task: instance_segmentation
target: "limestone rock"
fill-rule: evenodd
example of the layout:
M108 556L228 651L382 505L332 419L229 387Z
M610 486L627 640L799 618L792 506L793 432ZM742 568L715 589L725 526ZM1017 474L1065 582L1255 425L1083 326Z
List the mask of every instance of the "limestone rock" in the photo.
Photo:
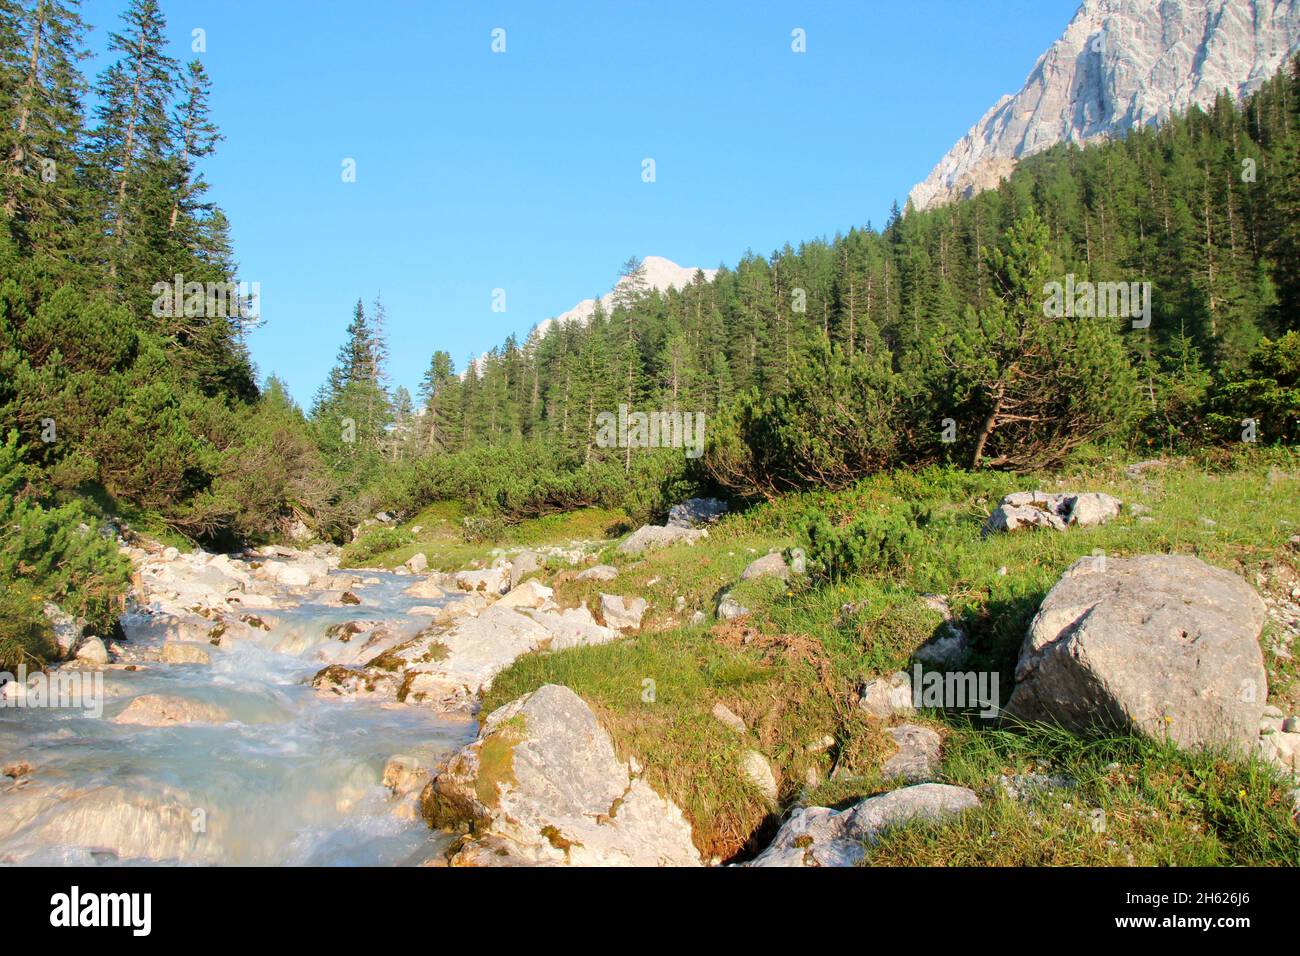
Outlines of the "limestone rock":
M747 616L751 613L750 609L740 604L728 591L724 591L720 597L717 608L717 615L720 620L731 621Z
M1044 599L1019 654L1015 688L1005 711L1015 718L1058 722L1072 730L1097 725L1171 739L1186 749L1219 743L1247 753L1253 747L1267 694L1266 676L1258 638L1267 611L1257 593L1236 575L1184 555L1150 555L1130 558L1109 558L1103 564L1086 557L1076 562Z
M886 730L897 748L897 752L887 759L881 768L881 774L886 779L901 778L910 783L922 782L930 779L938 772L941 750L941 739L938 733L930 728L913 724L905 724Z
M99 637L89 636L84 639L76 649L75 656L77 660L92 666L103 666L109 662L109 657L107 649L104 643Z
M926 782L866 799L842 811L821 807L812 807L799 810L781 827L771 845L748 865L755 866L854 866L864 858L866 845L874 844L885 831L919 819L934 821L943 820L979 805L979 798L970 789Z
M132 700L125 709L114 718L116 723L156 727L195 723L219 723L228 719L224 709L214 704L173 695L161 694L146 694Z
M191 642L168 642L163 645L162 652L162 659L163 663L184 664L211 664L210 645Z
M485 721L477 740L453 756L423 791L420 804L426 820L437 827L473 826L472 834L451 853L451 865L515 865L630 866L700 865L699 854L691 840L691 828L679 808L656 793L616 755L610 738L586 703L568 687L545 685L492 712Z
M553 597L554 593L553 589L542 584L534 579L530 579L515 587L505 595L499 599L496 606L511 607L521 607L537 609L545 607L554 607Z
M643 525L619 545L619 550L624 553L637 554L658 549L679 543L693 544L708 533L704 528L698 530L673 526Z
M577 574L575 579L579 581L585 581L592 580L600 582L605 582L614 580L618 575L618 569L610 565L595 565Z
M670 509L667 524L669 526L684 528L694 528L714 522L729 509L727 504L716 498L692 498L675 505Z
M464 591L479 592L493 596L503 594L509 590L510 579L509 574L509 567L495 567L483 570L469 570L457 572L454 576L455 585Z
M538 554L530 550L526 550L514 556L511 562L509 584L511 589L517 588L526 575L543 570L544 563Z
M637 597L626 597L601 593L600 598L601 613L606 626L621 630L638 629L647 607L646 599Z
M1028 527L1043 527L1063 532L1071 525L1089 526L1104 523L1120 513L1122 502L1108 494L1091 492L1072 493L1017 492L1006 496L985 522L983 533L1009 532Z
M914 714L913 695L909 675L901 671L889 676L874 679L864 686L857 705L873 716L885 719L897 714Z
M1300 43L1300 4L1289 2L1260 4L1219 0L1181 0L1177 3L1131 2L1124 0L1084 0L1064 32L1037 61L1018 94L1003 96L910 193L911 204L920 211L995 186L1011 172L1018 160L1062 142L1081 143L1094 139L1122 136L1128 130L1161 121L1193 104L1209 107L1222 89L1240 100L1271 77Z
M781 553L773 552L750 563L741 574L741 580L749 580L757 578L771 576L786 580L790 572Z
M740 735L747 735L748 729L743 720L721 702L717 702L711 712L713 717Z
M413 573L422 573L428 569L428 560L427 555L422 552L418 552L405 561L403 566Z
M747 749L741 756L741 770L745 781L760 791L769 803L775 804L779 796L779 784L775 772L767 758L757 750Z

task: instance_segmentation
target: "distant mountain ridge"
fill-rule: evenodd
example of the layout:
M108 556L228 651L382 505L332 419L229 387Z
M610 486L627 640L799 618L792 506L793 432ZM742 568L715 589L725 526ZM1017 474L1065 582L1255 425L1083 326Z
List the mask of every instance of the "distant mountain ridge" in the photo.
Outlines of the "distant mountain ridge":
M693 282L697 272L702 272L706 281L712 281L719 270L694 267L684 267L666 258L650 255L641 260L644 270L647 290L661 292L681 289ZM615 283L614 288L599 299L589 298L580 301L570 309L552 318L546 319L536 325L530 337L535 340L542 338L553 328L566 322L575 321L584 325L595 311L598 300L606 312L611 311L616 292L625 280L621 279ZM475 369L481 373L483 356L471 360ZM467 372L461 372L462 379Z
M1039 58L1019 93L1003 96L910 193L912 206L923 210L993 187L1009 175L1019 159L1063 142L1077 143L1121 134L1134 127L1157 122L1194 105L1208 106L1223 89L1239 100L1255 90L1300 48L1300 0L1084 0L1060 38Z

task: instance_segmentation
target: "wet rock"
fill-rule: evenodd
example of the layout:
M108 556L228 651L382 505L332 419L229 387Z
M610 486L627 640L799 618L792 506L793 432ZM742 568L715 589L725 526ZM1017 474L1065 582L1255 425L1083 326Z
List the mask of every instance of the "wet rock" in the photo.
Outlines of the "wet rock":
M627 538L618 546L620 552L630 554L639 554L680 543L693 544L708 534L706 529L695 530L676 526L666 526L644 525Z
M776 577L782 580L787 580L790 570L781 554L774 552L753 561L745 568L741 575L741 580L749 580L764 577Z
M1072 565L1043 601L1020 652L1015 688L1005 711L1018 719L1055 722L1076 731L1096 725L1170 739L1184 749L1223 744L1244 753L1253 749L1268 690L1258 637L1266 616L1265 606L1253 589L1234 574L1184 555L1152 555L1129 558L1108 558L1103 564L1086 557Z
M613 581L618 575L618 569L610 565L596 565L582 571L576 575L576 580L581 581L595 580L601 582Z
M889 676L872 680L863 687L858 704L863 709L873 716L885 719L897 714L910 714L915 712L912 690L909 675L901 671Z
M640 627L642 619L647 608L646 599L635 597L630 598L601 593L600 598L601 613L606 626L620 630L635 629Z
M404 589L405 594L415 597L430 599L438 599L444 597L447 593L442 585L443 580L440 576L434 575L418 581Z
M89 636L84 639L75 651L75 658L82 663L93 666L104 666L110 661L107 649L104 643L99 637Z
M211 664L211 657L209 653L210 645L188 642L172 642L163 644L162 653L162 659L163 663L182 664Z
M727 504L719 499L705 497L688 499L670 508L667 525L682 528L696 528L714 522L728 510Z
M386 762L382 776L382 784L397 798L424 788L430 780L430 774L416 758L405 755L395 755Z
M967 788L927 783L901 789L866 799L840 812L823 806L800 809L781 827L771 845L748 865L753 866L855 866L865 857L865 847L877 843L881 835L891 829L917 820L942 821L979 805L979 798Z
M891 737L898 751L887 759L881 768L881 775L886 779L901 778L910 783L917 783L931 779L938 771L940 763L941 739L938 733L930 728L912 724L906 724L888 729L886 733Z
M228 720L227 711L216 705L175 695L159 694L146 694L132 700L125 709L114 718L115 723L155 727L195 723L219 723Z
M699 855L691 839L691 828L679 808L656 793L617 756L609 737L587 704L570 689L557 685L545 685L491 713L485 721L477 740L453 756L423 791L420 804L426 820L438 828L472 826L472 833L452 850L451 865L511 865L630 866L700 865Z

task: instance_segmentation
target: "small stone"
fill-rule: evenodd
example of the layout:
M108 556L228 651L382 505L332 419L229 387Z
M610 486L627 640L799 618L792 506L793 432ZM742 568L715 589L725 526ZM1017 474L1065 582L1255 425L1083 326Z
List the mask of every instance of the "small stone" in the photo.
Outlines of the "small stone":
M691 616L690 621L691 626L699 626L707 622L707 617L703 611L696 610Z
M597 565L588 568L576 575L576 580L581 581L593 580L603 582L614 580L618 575L618 569L611 565Z
M896 714L910 714L915 712L912 697L912 690L909 676L901 671L887 677L876 678L864 686L858 702L860 707L873 716L884 719Z
M776 577L784 581L788 576L789 570L781 554L773 552L750 563L741 574L741 580L749 580L764 577Z
M779 796L779 785L774 771L766 757L758 751L750 749L745 751L742 757L742 771L746 781L760 791L770 803L775 803Z
M718 618L725 621L732 621L748 615L752 612L733 598L729 591L724 591L719 600L717 611Z
M404 563L404 567L412 573L421 573L427 570L429 564L427 556L422 551L414 555Z
M1281 728L1284 733L1295 733L1300 732L1300 720L1295 716L1289 716L1284 719Z
M9 777L15 780L30 775L33 770L32 765L25 761L18 761L7 764L2 768L0 768L0 775Z
M744 735L749 731L743 719L727 708L722 702L717 702L712 709L712 716L729 728L739 734Z
M394 796L400 797L423 787L429 781L430 775L416 758L404 755L394 755L387 762L383 770L382 784L391 791Z
M346 605L358 605L361 603L361 599L351 591L344 591L340 597L340 603Z

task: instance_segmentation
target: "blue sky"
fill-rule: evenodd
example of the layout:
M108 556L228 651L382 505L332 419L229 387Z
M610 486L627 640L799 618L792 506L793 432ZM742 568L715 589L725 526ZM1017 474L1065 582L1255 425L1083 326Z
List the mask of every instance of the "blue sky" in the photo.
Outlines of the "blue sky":
M448 349L461 369L468 358L610 286L628 255L661 255L690 266L732 265L748 248L760 253L869 222L881 226L890 210L1002 93L1017 91L1039 54L1062 32L1078 0L929 0L783 3L622 0L495 3L434 0L162 0L177 58L201 58L214 81L213 115L227 138L204 167L215 199L230 215L241 280L260 282L265 325L249 338L260 374L276 373L304 405L328 372L355 301L382 295L387 309L391 379L413 391L435 348ZM101 52L124 2L86 0L93 50ZM791 52L791 30L806 30L807 53ZM206 53L191 53L192 29L206 30ZM356 159L356 183L341 182L343 159ZM506 53L492 53L492 29L505 29ZM657 182L642 182L642 159L655 159ZM506 289L506 312L492 312L492 289ZM98 54L86 67L94 73L106 62Z

